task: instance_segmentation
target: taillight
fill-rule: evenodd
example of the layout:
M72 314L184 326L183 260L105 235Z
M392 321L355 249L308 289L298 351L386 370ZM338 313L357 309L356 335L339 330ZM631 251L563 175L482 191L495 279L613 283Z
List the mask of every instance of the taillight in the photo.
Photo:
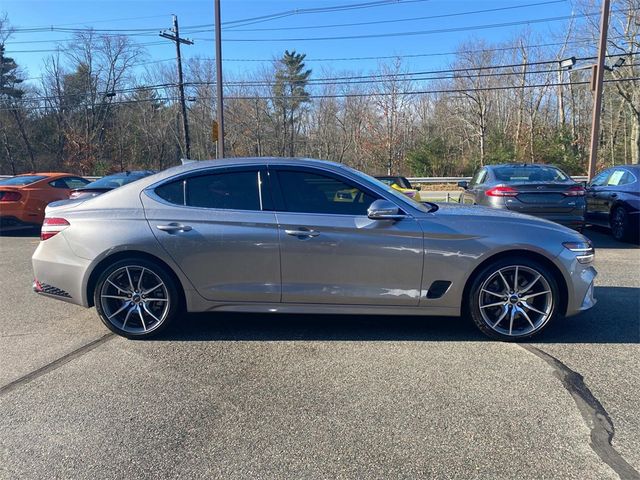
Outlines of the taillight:
M486 196L499 197L513 197L517 196L519 192L515 189L511 187L505 186L498 186L486 191Z
M566 196L584 196L585 194L585 188L581 186L573 186L564 192L565 197Z
M48 239L54 236L66 228L70 225L66 219L62 218L45 218L42 226L41 231L40 239L43 241Z
M21 195L19 192L9 191L2 191L4 192L0 192L0 202L13 202L18 201L21 199Z

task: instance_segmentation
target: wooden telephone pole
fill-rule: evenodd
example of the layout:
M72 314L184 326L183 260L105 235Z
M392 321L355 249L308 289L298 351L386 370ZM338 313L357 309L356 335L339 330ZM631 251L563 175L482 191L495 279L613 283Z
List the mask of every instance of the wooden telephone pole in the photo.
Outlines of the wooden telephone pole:
M172 33L165 32L161 32L160 36L175 42L177 58L178 84L182 114L184 138L185 144L185 153L186 159L191 159L189 129L185 99L182 66L181 57L180 44L193 45L193 41L186 39L180 38L179 34L178 19L176 15L173 15L173 27L171 30Z
M603 84L605 68L606 47L610 9L610 0L603 0L600 28L600 35L597 64L593 66L592 75L592 90L594 90L594 100L592 118L592 124L590 144L590 152L588 168L588 179L591 180L595 174L597 159L597 153L599 144L600 124L602 105Z

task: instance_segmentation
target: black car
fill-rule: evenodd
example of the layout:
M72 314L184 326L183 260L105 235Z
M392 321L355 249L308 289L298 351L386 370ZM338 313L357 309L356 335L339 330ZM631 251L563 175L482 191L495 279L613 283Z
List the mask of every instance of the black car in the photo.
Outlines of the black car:
M603 171L594 177L587 187L587 208L586 219L587 223L610 228L613 237L620 241L629 241L638 239L640 232L639 220L640 214L640 165L626 165L609 168Z
M476 172L470 182L462 181L457 184L464 189L460 198L460 203L488 206L541 217L581 231L584 225L585 205L585 188L560 169L554 166L541 164L504 164L484 166Z
M69 198L72 199L78 199L96 196L153 174L157 172L150 170L144 170L142 171L127 171L106 176L99 179L84 186L71 190Z

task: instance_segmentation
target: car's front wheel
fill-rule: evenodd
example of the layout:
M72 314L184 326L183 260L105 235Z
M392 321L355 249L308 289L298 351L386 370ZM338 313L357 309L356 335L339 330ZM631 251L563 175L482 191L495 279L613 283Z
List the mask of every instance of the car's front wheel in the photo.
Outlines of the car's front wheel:
M610 222L612 236L619 241L629 241L631 236L631 229L629 223L629 217L625 209L621 206L616 206L611 215Z
M467 299L469 311L474 322L481 331L490 337L502 340L515 341L526 339L538 333L557 317L559 310L559 289L553 274L543 265L529 258L517 258L499 260L488 265L474 278Z
M157 334L168 326L177 315L180 309L180 297L173 277L160 265L144 259L124 259L116 262L104 270L99 277L94 292L94 302L99 316L105 325L116 334L129 338L145 338Z

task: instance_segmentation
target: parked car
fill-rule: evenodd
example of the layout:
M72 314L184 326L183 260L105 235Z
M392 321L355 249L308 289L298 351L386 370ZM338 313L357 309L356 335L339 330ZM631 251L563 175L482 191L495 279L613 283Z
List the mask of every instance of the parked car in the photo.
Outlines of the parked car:
M626 241L637 240L640 233L640 165L626 165L607 169L599 173L588 185L586 198L587 204L586 219L587 223L606 227L611 229L612 236L619 241Z
M71 199L76 199L96 196L127 184L155 173L157 172L150 170L144 170L142 171L127 171L106 176L101 178L86 185L73 189L68 197Z
M470 182L462 181L457 185L464 189L459 203L487 206L540 217L565 225L580 231L584 227L586 202L584 186L576 182L559 168L550 165L536 164L506 164L485 166L477 170Z
M420 200L419 192L420 188L414 188L406 177L398 176L376 176L375 178L397 190L402 193L408 196L417 200Z
M588 239L571 229L533 217L487 208L419 203L367 175L337 163L307 159L251 158L204 161L175 167L82 202L49 207L33 262L35 292L87 307L94 306L105 325L115 333L130 338L149 337L180 318L180 311L230 311L454 316L469 315L484 334L504 340L520 340L538 333L557 317L576 314L594 306L593 285L596 272L592 265L594 250ZM355 201L343 201L337 192L356 190Z
M29 226L43 224L45 207L51 202L68 198L71 190L89 183L89 181L81 177L65 173L35 173L16 176L0 180L0 227Z

